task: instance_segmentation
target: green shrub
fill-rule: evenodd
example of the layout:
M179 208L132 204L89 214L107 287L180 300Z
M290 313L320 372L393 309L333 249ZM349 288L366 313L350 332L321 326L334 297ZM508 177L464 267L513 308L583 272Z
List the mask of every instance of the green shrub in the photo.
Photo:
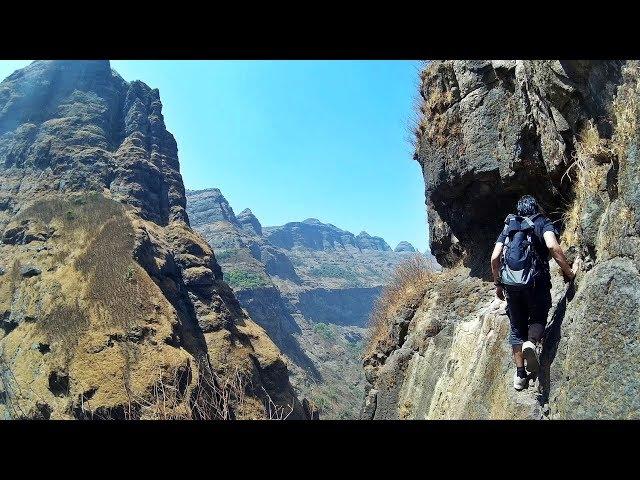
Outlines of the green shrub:
M224 271L224 279L233 289L247 289L264 287L269 285L268 279L263 275L261 273L235 269Z
M222 249L220 250L215 250L215 255L216 259L219 263L230 259L235 256L236 252L233 250L229 250Z
M351 271L345 269L336 265L330 264L322 264L318 267L312 268L309 272L310 275L318 277L323 277L338 278L354 282L358 280L357 275Z
M353 343L349 342L347 344L347 349L350 353L352 355L358 357L360 356L363 350L364 345L362 341L358 341Z
M323 323L319 322L321 323L316 323L313 328L315 333L320 335L324 337L329 340L333 339L335 338L335 334L333 330L329 324Z
M302 259L296 256L290 255L289 257L293 265L297 267L304 267L306 264L306 262Z

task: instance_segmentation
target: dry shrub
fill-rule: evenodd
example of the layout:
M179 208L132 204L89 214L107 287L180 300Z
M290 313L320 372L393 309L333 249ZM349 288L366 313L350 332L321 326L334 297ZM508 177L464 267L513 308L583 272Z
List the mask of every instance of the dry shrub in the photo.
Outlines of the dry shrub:
M54 197L43 199L23 210L16 216L16 220L36 220L48 225L55 220L62 225L61 233L66 236L79 230L93 232L105 223L107 219L117 216L123 212L123 206L116 201L108 199L98 192L88 192L90 193L74 194L66 198Z
M164 420L236 420L235 412L242 411L251 400L246 394L251 383L239 369L223 378L216 374L206 365L199 372L198 382L190 392L187 387L191 381L191 372L184 369L177 369L168 375L159 370L150 394L144 397L128 394L129 401L125 411L125 419ZM288 409L275 403L263 387L263 403L265 414L264 420L286 420L293 410L293 405Z
M106 315L105 324L129 327L133 319L139 318L146 313L151 313L151 305L147 300L151 292L144 292L143 276L139 271L140 267L134 263L132 256L134 245L134 232L131 224L123 212L118 216L107 220L101 227L83 255L76 260L75 265L77 269L85 275L88 280L88 300L90 304L102 306Z
M128 387L128 382L123 377L128 403L110 408L101 407L97 408L93 407L91 398L95 390L79 396L70 413L77 419L86 420L236 420L235 412L243 411L244 406L253 400L245 394L250 388L250 382L239 369L224 378L217 375L207 366L203 366L199 371L196 385L189 387L192 382L192 374L189 368L180 367L169 372L158 367L156 374L156 379L150 391L143 395L136 395ZM27 412L20 404L19 397L36 397L34 392L21 390L10 368L0 354L0 411L14 419L41 418L39 411L48 407L44 401L37 402L35 412ZM275 403L263 387L264 420L286 420L294 410L292 405L282 406Z
M70 355L82 337L90 327L90 319L76 298L73 301L67 304L56 305L51 312L44 316L38 323L39 330L45 334L49 342L58 342L67 355Z
M388 284L382 291L375 303L369 321L369 340L365 350L367 354L371 353L379 343L387 337L391 326L391 321L395 312L401 307L417 303L424 295L432 280L433 273L426 258L420 254L415 254L400 263L396 268Z
M144 396L136 396L127 390L128 402L125 411L125 419L166 420L227 420L234 419L234 410L241 407L246 400L245 394L247 381L242 373L238 370L224 379L219 378L207 365L199 369L198 381L190 393L187 388L191 382L191 371L183 368L175 369L171 372L164 372L158 368L157 377L150 393Z
M429 111L443 111L453 104L454 97L453 92L449 90L445 90L441 88L435 88L430 91L428 99L427 98L425 102L427 107Z
M573 161L564 173L562 178L568 178L570 181L587 182L584 186L592 188L597 186L592 174L596 164L609 161L614 156L614 152L608 140L600 137L598 132L592 121L588 121L578 136L573 155Z

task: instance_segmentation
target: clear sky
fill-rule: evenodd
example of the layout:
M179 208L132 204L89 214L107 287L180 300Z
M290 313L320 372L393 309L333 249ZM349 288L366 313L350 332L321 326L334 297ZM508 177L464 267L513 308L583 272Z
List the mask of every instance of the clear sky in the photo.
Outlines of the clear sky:
M403 61L111 61L112 66L126 80L141 80L160 91L166 125L177 139L182 174L187 189L219 187L237 214L248 206L264 225L276 225L312 217L358 234L361 230L385 238L392 248L401 240L407 240L423 252L428 246L423 182L419 164L411 159L412 149L407 140L407 127L417 92L419 62ZM0 61L0 80L29 61Z

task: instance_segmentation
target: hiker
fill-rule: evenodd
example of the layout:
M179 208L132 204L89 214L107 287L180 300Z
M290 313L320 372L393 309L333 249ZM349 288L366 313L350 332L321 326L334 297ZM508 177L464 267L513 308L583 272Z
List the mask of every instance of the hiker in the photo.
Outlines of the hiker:
M536 345L541 341L547 321L547 316L551 306L551 280L548 261L550 253L561 269L566 283L572 281L575 275L557 239L558 233L552 222L542 214L534 197L525 194L517 203L517 215L511 214L506 217L504 227L497 239L491 258L491 267L496 288L496 296L501 300L507 300L507 309L511 330L509 340L512 347L516 368L513 384L516 390L521 390L527 387L529 377L537 374L539 367Z

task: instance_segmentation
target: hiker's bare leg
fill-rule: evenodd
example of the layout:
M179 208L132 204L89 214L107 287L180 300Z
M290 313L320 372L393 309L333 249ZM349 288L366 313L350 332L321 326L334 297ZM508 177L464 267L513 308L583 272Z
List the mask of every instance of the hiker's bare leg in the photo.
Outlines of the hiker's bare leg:
M515 361L516 367L524 367L524 357L522 351L522 345L515 345L512 347L514 360Z

